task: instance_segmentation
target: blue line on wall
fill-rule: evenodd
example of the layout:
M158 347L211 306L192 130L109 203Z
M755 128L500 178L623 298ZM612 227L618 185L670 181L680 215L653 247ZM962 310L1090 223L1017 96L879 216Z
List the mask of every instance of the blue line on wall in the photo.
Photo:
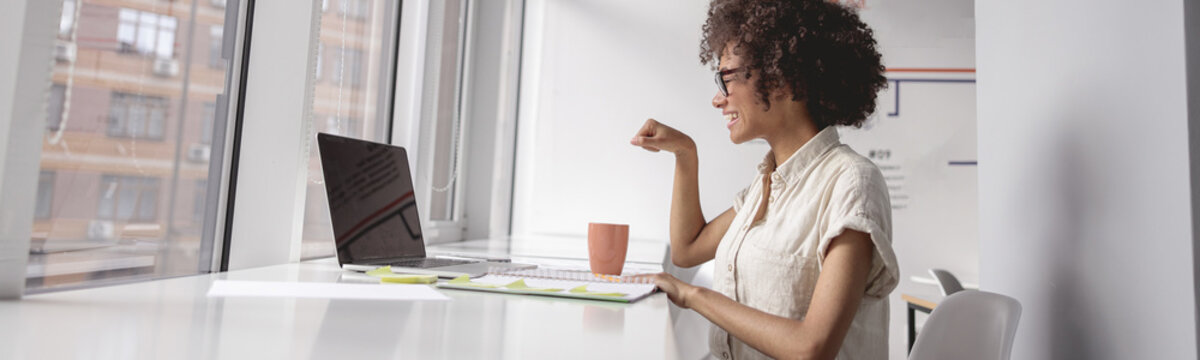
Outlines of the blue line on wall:
M894 117L899 116L900 108L900 84L903 82L926 83L974 83L977 81L973 79L893 79L888 80L894 83L894 111L887 114L890 117Z
M975 160L971 160L969 161L949 161L948 164L950 166L977 166L977 161Z

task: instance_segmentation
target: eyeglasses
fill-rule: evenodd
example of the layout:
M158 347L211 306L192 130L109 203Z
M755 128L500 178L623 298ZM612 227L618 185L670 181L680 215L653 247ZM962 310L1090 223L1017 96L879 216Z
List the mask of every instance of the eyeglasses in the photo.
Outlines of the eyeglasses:
M729 94L726 82L724 78L725 75L733 74L737 72L739 68L732 68L730 69L722 70L715 73L715 77L714 79L722 96L728 96Z

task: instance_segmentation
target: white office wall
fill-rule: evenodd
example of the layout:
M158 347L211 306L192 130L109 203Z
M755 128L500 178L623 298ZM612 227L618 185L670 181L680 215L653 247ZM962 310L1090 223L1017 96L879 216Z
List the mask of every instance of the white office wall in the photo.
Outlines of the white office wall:
M631 224L630 236L666 242L674 159L669 153L650 153L628 142L647 118L654 118L692 136L699 148L701 201L706 217L712 218L732 206L733 195L752 181L756 165L768 149L764 141L735 147L730 141L720 112L710 106L717 91L709 67L698 64L699 38L708 3L694 0L647 1L529 0L526 5L517 142L516 174L513 201L513 234L585 236L588 222L614 222Z
M18 298L24 291L35 198L38 182L41 141L46 119L46 97L50 84L49 70L56 31L57 20L61 10L61 2L36 0L6 0L0 6L0 43L5 51L0 52L0 205L0 294L0 298Z
M651 2L574 0L570 1L528 1L522 74L513 234L584 237L588 221L630 223L632 237L665 242L668 236L668 218L674 159L670 154L648 152L627 143L646 118L650 116L692 135L700 149L700 201L709 220L732 205L733 194L749 184L767 147L762 141L733 146L718 111L710 106L716 92L710 68L698 64L698 46L708 4L704 1L673 1ZM886 168L894 199L894 248L900 261L902 280L891 299L890 355L902 359L907 348L903 293L929 294L937 291L933 285L909 282L910 275L927 276L928 268L948 268L968 284L978 282L977 167L947 164L976 161L974 3L969 0L931 0L918 2L869 2L858 13L874 30L887 68L890 88L879 94L877 111L864 129L843 129L843 141L864 155L883 149L891 156L872 159Z
M1189 96L1187 92L1183 0L1136 2L1111 0L1052 2L1029 0L985 0L976 2L977 38L981 287L1017 298L1024 307L1013 350L1013 359L1181 359L1197 357L1191 187L1195 182L1189 175Z

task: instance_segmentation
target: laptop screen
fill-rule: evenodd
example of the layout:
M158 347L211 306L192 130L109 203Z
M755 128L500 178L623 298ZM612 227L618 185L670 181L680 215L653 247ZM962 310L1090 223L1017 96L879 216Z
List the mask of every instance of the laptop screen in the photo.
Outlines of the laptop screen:
M424 247L408 159L405 148L321 133L317 137L327 196L338 259L341 264L360 263L371 260L425 255Z

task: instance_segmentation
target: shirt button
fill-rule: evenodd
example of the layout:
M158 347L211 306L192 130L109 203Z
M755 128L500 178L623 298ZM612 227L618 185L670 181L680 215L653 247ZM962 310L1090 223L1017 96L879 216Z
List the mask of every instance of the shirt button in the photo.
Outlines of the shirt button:
M731 273L733 271L733 267L730 263L730 265L728 265L728 269Z
M728 352L723 352L722 354L722 358L727 359L729 359L729 356Z

